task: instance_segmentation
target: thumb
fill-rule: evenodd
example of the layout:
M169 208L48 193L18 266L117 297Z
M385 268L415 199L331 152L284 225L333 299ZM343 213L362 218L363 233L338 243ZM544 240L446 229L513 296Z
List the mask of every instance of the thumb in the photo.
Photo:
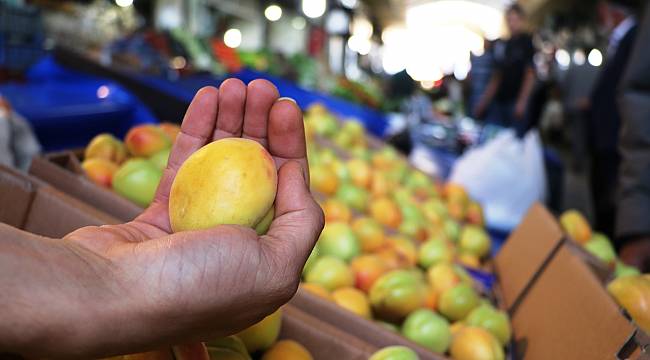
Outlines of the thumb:
M265 250L271 252L276 256L282 257L281 262L286 264L288 262L297 268L292 269L300 272L324 225L324 217L321 208L315 201L309 190L302 167L298 161L290 161L283 164L278 173L278 188L275 205L276 217L273 221L267 234L261 240L268 246L264 246Z

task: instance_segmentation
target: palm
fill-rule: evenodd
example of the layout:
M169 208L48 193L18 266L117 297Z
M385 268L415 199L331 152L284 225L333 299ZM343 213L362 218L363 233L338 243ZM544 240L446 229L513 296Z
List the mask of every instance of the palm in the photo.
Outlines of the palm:
M67 236L66 240L80 245L125 270L124 282L128 284L125 288L147 288L146 293L156 295L146 300L159 306L173 299L172 303L162 307L168 318L182 315L183 308L192 308L188 321L193 321L220 318L220 331L228 332L250 324L278 306L278 301L286 301L295 290L301 269L322 227L322 213L309 194L306 182L308 178L304 130L300 111L293 101L279 99L274 85L262 80L253 81L247 87L238 80L226 80L219 89L205 88L199 91L188 109L153 202L140 216L130 223L102 227L103 232L93 228L83 228ZM173 180L182 163L193 153L206 144L225 137L243 137L256 140L267 148L274 159L278 170L278 191L275 204L276 216L267 235L259 238L253 230L235 226L221 226L207 231L172 234L168 210L168 198ZM266 303L257 313L250 311L250 298L260 295ZM214 329L214 322L209 322L204 329L197 326L196 332L201 334ZM218 309L229 309L226 314ZM175 327L184 328L182 322Z

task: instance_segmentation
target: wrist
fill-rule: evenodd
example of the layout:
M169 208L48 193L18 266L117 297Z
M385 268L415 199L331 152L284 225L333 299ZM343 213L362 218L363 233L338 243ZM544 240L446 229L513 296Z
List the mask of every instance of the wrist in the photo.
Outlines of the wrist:
M0 350L32 357L55 357L59 356L72 357L93 352L90 347L96 339L94 330L102 324L101 308L114 303L108 290L112 282L108 262L97 262L97 255L72 243L56 239L50 239L15 230L8 234L6 228L0 230L2 241L3 251L0 255L0 275L0 280L4 295L0 294L3 305L3 320L0 324Z

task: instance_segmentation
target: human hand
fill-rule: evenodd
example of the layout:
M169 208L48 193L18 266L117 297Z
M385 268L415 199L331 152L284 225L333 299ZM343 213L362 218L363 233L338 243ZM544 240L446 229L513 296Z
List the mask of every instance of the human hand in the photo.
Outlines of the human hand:
M633 239L622 247L619 256L622 261L627 264L635 267L644 273L650 271L650 236L646 236Z
M79 270L97 274L98 280L91 286L101 286L102 299L93 299L90 292L69 305L75 339L56 337L51 338L63 349L67 344L83 355L96 356L141 351L159 346L229 335L254 324L289 300L297 289L302 268L323 226L323 214L309 192L305 139L301 112L292 100L278 98L277 88L265 80L256 80L245 86L240 80L228 79L218 89L209 87L199 90L188 109L153 202L138 218L128 224L81 228L65 237L66 244L81 257L87 268ZM233 225L219 226L212 229L172 234L168 210L169 191L178 169L189 156L207 143L225 137L243 137L256 140L268 149L278 167L278 187L275 205L275 216L267 235L259 236L251 229ZM89 314L84 313L95 304Z

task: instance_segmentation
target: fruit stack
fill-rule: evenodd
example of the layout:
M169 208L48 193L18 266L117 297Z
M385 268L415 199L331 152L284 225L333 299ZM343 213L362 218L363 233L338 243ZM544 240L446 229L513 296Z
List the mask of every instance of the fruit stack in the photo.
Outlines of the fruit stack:
M576 210L568 210L561 215L560 220L562 227L569 237L611 269L614 269L614 279L608 284L607 289L619 305L626 310L637 326L650 335L650 274L640 274L639 270L634 267L626 265L618 259L612 243L606 235L592 231L590 224L582 214Z
M203 343L190 343L143 353L126 355L110 358L112 360L205 360L251 360L251 354L260 355L261 360L283 360L287 359L304 360L312 360L313 358L309 351L297 341L290 339L279 340L281 329L283 325L282 314L282 308L256 324L236 335L216 339Z
M504 359L504 348L512 337L508 316L481 297L471 277L463 266L481 269L490 258L491 240L484 228L481 206L471 200L463 188L455 184L443 184L414 169L393 149L385 145L378 146L357 121L340 122L322 106L314 105L305 112L305 124L310 165L311 186L325 213L326 225L303 271L303 288L363 317L374 321L439 354L449 354L456 359L474 359L479 353L482 359Z
M93 138L84 151L84 159L81 165L88 178L99 185L111 189L140 206L145 208L152 201L163 171L166 166L172 144L180 129L178 125L167 123L157 125L142 125L134 127L128 132L123 142L109 134L100 134Z

